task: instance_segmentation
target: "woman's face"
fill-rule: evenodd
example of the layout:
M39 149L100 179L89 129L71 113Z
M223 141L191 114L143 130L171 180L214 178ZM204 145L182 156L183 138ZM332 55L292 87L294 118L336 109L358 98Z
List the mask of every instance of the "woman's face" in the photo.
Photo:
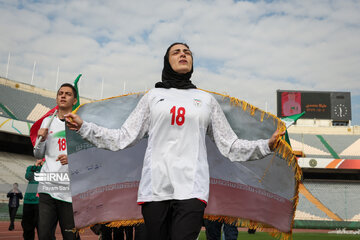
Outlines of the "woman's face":
M190 50L185 46L181 44L177 44L173 46L172 46L169 51L169 62L173 70L178 73L184 74L190 72L192 68L192 54Z

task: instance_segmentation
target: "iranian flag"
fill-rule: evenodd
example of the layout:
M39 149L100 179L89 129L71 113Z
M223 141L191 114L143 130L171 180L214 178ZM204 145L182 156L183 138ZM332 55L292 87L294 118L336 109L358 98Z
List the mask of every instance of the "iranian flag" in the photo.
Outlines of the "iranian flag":
M299 114L296 114L282 118L280 119L286 124L286 128L288 128L292 125L296 123L297 120L305 114L305 111Z
M298 186L301 179L301 170L297 163L296 157L284 139L279 139L279 143L273 153L256 161L231 161L222 155L210 137L206 136L203 143L206 144L210 187L208 203L205 212L204 218L211 220L218 220L244 227L259 227L268 228L271 235L279 239L286 240L291 239L292 230L298 196ZM67 145L69 165L71 173L71 188L75 227L81 229L100 223L108 222L114 227L134 225L144 222L141 212L141 208L137 202L138 187L140 182L144 157L147 146L148 137L141 139L138 143L120 151L112 151L97 147L84 139L75 132L66 128ZM244 101L225 95L209 92L220 105L231 127L240 139L248 140L269 139L277 128L282 132L286 129L285 124L272 114L267 113ZM128 94L82 105L75 111L83 120L112 129L120 129L145 93Z
M297 120L305 114L305 111L299 114L296 114L282 118L281 119L285 124L287 129L292 125L296 123ZM286 142L291 146L287 130L286 130L285 137Z

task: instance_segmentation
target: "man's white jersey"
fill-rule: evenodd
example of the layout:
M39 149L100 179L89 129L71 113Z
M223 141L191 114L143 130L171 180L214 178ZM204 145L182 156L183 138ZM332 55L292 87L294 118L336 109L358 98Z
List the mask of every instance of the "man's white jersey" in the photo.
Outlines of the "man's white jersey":
M40 143L38 148L34 152L35 158L40 159L45 158L45 162L41 170L39 176L43 180L39 181L38 192L41 193L46 193L50 195L55 199L62 200L68 202L72 202L70 187L70 177L68 169L68 165L62 165L60 161L56 161L59 155L63 154L67 155L67 147L65 133L65 122L61 121L58 117L55 117L52 122L48 130L48 135L45 141ZM44 119L42 123L40 128L45 128L49 121L51 117L49 117Z
M250 141L244 140L239 140L227 121L224 114L216 100L209 94L203 91L195 89L184 90L171 88L171 89L156 88L149 91L141 100L120 129L106 129L91 123L84 122L79 132L81 136L94 144L98 147L110 149L115 151L134 144L148 132L149 137L138 194L138 202L159 201L173 199L184 199L197 198L207 201L209 192L209 169L205 141L206 132L210 134L222 154L231 160L242 161L260 158L270 153L267 140Z

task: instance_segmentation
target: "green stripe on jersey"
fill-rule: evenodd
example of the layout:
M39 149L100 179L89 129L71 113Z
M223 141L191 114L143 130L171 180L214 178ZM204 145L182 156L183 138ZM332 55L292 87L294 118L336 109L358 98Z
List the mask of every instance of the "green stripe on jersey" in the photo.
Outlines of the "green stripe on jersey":
M66 137L65 130L61 131L60 131L53 134L53 137L61 138L65 138Z

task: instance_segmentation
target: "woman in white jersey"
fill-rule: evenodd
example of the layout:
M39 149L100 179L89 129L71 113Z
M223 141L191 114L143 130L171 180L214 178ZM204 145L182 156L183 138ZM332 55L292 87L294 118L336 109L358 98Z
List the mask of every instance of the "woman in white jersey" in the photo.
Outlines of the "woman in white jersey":
M109 129L84 121L78 116L70 113L66 117L68 127L73 130L77 130L82 137L98 147L115 151L123 149L138 142L147 132L149 136L138 193L138 203L142 205L142 211L149 240L191 240L196 239L201 229L204 210L208 201L209 189L209 168L206 155L205 136L209 133L222 154L231 160L242 161L261 158L270 153L279 134L275 132L271 139L252 141L238 139L226 119L224 114L216 100L209 94L196 88L190 81L193 70L193 59L192 54L188 46L182 43L174 43L168 48L164 57L164 65L161 82L156 83L155 87L142 97L138 104L120 129Z

